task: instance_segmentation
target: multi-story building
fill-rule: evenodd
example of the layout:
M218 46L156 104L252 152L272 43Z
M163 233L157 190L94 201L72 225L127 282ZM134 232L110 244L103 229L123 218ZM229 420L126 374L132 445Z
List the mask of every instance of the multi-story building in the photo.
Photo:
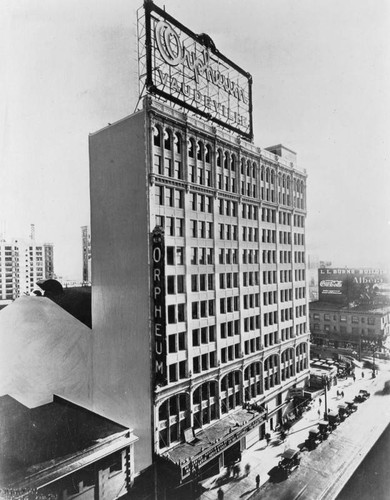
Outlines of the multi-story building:
M86 284L91 282L91 241L90 226L81 226L82 236L82 282Z
M252 144L249 75L221 55L208 35L196 36L147 0L145 24L138 31L146 34L146 48L154 47L155 58L146 58L148 78L145 87L165 98L171 91L175 105L180 98L191 113L198 107L202 119L146 95L142 109L90 136L91 233L93 241L92 277L93 355L93 397L96 410L123 424L131 424L140 439L135 452L138 472L151 465L155 457L167 476L184 483L237 458L241 450L262 438L268 430L273 430L292 409L294 389L304 387L309 375L309 342L305 254L306 173L298 167L295 153L281 145L263 149ZM200 73L190 62L190 54L203 60ZM149 79L154 68L156 85Z
M372 269L331 268L321 267L318 271L318 300L310 303L310 329L312 333L312 349L314 354L350 354L361 358L362 354L370 354L374 351L385 354L390 349L390 316L389 281L387 273L382 270Z
M29 295L36 287L36 282L45 278L45 252L44 245L39 244L32 239L14 239L7 241L0 241L0 300L10 301L23 295Z
M95 338L94 361L97 404L118 416L127 414L146 448L152 438L154 454L163 455L181 442L186 429L201 429L242 408L244 401L256 402L268 408L267 416L260 418L254 431L258 438L281 421L291 388L304 385L308 375L308 333L305 257L305 173L299 170L295 161L285 160L283 147L279 148L280 156L272 150L263 150L147 98L143 110L90 136L91 169L92 233L94 244L93 275L94 280L93 311ZM163 263L153 261L151 238L161 228ZM150 391L150 374L159 377L154 393ZM156 350L154 366L150 364L151 347ZM157 322L160 313L165 315L164 327ZM161 331L162 341L154 339ZM223 448L213 459L223 454Z
M55 274L54 273L54 248L52 243L44 243L44 247L45 265L45 279L50 279L54 278Z

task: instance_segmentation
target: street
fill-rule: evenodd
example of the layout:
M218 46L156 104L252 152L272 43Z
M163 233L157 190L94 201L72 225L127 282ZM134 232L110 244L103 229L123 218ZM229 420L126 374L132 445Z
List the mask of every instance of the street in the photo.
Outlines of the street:
M316 428L320 415L322 419L325 408L324 396L320 406L318 398L310 410L292 427L285 441L281 442L277 435L273 436L269 446L262 440L243 452L241 463L242 475L246 464L250 464L250 472L248 476L231 479L221 486L224 493L224 500L243 498L252 500L261 499L301 500L306 499L335 499L338 494L390 422L389 396L383 395L382 391L385 381L390 380L390 362L380 362L380 370L376 378L371 378L371 370L365 369L363 378L361 369L356 369L356 382L351 378L341 381L328 392L328 407L334 411L344 401L352 400L361 388L371 392L371 397L363 403L358 404L358 410L341 423L331 435L313 451L303 451L300 467L286 480L278 483L271 483L268 472L279 463L281 453L287 449L298 447L304 443L310 428ZM217 498L217 475L203 482L205 490L201 496L202 500L209 500ZM260 489L256 488L256 474L260 474ZM337 391L344 391L344 398L337 397Z

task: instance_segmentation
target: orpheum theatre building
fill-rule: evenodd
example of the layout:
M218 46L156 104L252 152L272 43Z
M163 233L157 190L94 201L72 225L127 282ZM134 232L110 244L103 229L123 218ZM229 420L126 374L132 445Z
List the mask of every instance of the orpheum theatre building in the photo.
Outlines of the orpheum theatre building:
M295 153L281 145L263 149L253 145L251 76L221 54L207 35L196 35L152 3L147 1L138 19L142 109L90 136L90 162L93 254L92 264L94 327L94 396L96 408L121 422L130 422L140 439L134 458L139 472L154 463L157 471L183 499L183 488L240 457L241 451L264 437L265 433L274 430L294 408L294 393L304 387L309 375L309 341L305 260L306 173L298 168Z

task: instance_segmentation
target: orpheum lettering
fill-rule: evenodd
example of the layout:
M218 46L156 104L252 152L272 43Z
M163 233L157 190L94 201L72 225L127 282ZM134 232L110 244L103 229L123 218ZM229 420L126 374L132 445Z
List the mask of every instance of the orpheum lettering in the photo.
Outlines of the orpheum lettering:
M179 36L176 32L167 22L160 20L155 27L155 32L156 42L160 53L164 61L171 66L176 66L180 64L186 65L193 72L196 83L199 83L200 76L204 76L208 82L211 82L226 92L247 104L248 104L248 99L243 89L228 77L221 73L221 71L210 66L209 52L205 49L197 52L188 50L181 41Z
M154 230L152 236L152 303L153 332L154 354L154 370L155 386L166 385L167 381L166 354L166 328L165 305L165 271L164 230L158 226Z

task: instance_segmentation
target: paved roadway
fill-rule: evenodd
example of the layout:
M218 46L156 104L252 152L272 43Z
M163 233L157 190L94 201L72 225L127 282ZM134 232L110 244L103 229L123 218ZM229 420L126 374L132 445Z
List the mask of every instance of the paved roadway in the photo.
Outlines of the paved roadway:
M350 379L341 382L328 393L328 407L337 410L337 405L343 401L336 396L337 389L345 392L344 400L352 400L361 388L367 389L372 396L365 402L358 405L358 410L345 420L331 435L327 440L320 444L316 450L303 452L300 467L286 480L276 484L269 481L268 471L277 465L284 450L291 447L296 447L304 442L311 427L316 427L318 420L319 401L315 402L312 409L298 422L293 426L286 441L282 444L275 435L269 447L261 441L242 453L242 470L247 462L252 466L248 476L229 481L222 485L225 500L276 500L334 500L390 422L390 395L382 395L383 382L390 379L390 363L381 363L381 370L376 378L372 380L370 370L364 370L365 378L361 377L361 370L357 369L357 379L355 383ZM217 498L218 488L216 484L217 476L203 482L204 491L201 500L213 500ZM255 478L258 473L261 478L261 486L258 491L255 486ZM321 414L324 410L324 397L322 397Z

